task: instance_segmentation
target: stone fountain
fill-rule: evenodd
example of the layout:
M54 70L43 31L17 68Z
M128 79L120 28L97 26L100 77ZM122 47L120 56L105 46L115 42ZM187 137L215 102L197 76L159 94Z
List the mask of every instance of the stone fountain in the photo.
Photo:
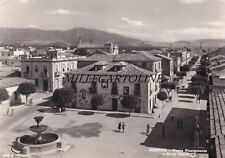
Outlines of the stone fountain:
M39 115L38 115L34 117L36 124L29 127L29 130L35 133L36 134L30 135L24 135L20 137L17 138L13 146L12 147L12 151L15 153L19 154L34 155L50 153L57 151L63 151L70 147L68 146L70 145L66 145L66 143L60 139L59 135L56 134L52 132L46 132L50 128L46 125L40 125L40 123L44 118L43 116Z

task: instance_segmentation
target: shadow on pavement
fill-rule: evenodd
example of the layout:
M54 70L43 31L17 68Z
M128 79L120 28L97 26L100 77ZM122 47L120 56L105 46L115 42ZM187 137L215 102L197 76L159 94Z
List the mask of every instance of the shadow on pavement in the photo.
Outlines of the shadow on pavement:
M58 113L60 111L56 108L43 108L41 109L36 110L43 113Z
M173 108L170 112L164 123L157 123L153 129L150 134L144 142L144 145L148 147L153 147L171 149L183 150L186 149L195 149L197 140L196 138L196 134L197 132L195 123L196 121L196 114L199 114L199 120L202 133L202 135L200 135L200 143L199 147L206 149L206 142L209 126L207 121L206 120L207 113L204 111L191 110L187 109ZM182 126L182 128L178 128L178 119L183 121ZM174 118L172 121L170 117L171 113L173 114ZM165 137L163 137L163 129L162 131L163 125L165 130L164 131Z
M95 112L87 111L79 111L78 114L83 115L93 115L94 113Z
M111 114L106 114L107 117L120 118L125 118L130 116L128 114L118 113L109 113Z
M193 103L193 101L189 100L178 100L178 102L182 102Z
M72 137L75 138L86 137L84 138L93 137L98 137L101 131L100 130L102 127L103 126L99 123L86 123L88 124L84 124L79 126L74 126L66 128L60 128L54 131L55 132L61 134L67 134Z
M194 99L196 97L192 96L177 96L180 98L187 98Z

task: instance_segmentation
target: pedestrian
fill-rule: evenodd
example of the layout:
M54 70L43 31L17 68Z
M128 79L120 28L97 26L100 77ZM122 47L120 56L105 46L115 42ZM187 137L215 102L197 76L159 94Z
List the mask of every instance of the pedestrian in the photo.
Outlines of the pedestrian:
M148 123L147 126L145 127L147 127L146 131L146 135L148 135L150 130L150 125Z
M30 106L32 106L33 102L32 96L30 99Z
M123 121L122 126L122 130L124 134L125 128L125 123Z
M171 121L175 120L174 119L174 115L172 111L170 115Z
M162 137L165 137L165 128L166 127L162 126Z
M7 114L8 116L10 111L8 107L7 112Z
M118 126L118 130L120 133L121 127L121 122L119 122Z
M15 114L14 113L14 111L15 110L11 109L11 115Z

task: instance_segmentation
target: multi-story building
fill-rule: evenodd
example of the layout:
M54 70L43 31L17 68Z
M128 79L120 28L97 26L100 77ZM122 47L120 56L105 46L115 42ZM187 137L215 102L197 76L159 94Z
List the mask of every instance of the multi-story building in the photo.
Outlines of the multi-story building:
M175 51L171 53L172 56L179 57L180 58L181 66L186 65L184 64L188 64L188 61L191 59L190 52L185 51L181 50L177 51Z
M77 47L77 49L83 49L94 52L99 51L103 51L105 53L113 55L118 54L119 50L119 48L118 44L117 44L113 42L107 42L104 44L98 44L92 43L92 41L89 43L82 43L80 42Z
M181 62L181 58L177 56L171 56L171 58L173 58L174 74L175 72L175 74L180 71Z
M130 63L134 65L157 74L156 75L157 80L158 79L161 78L162 72L161 62L162 58L157 57L148 52L144 51L136 51L131 54L127 53L128 54L107 55L95 55L85 58L78 60L78 68L84 67L99 61L104 61L121 62L121 61ZM159 90L159 80L156 81L154 83L156 87L156 92L160 91Z
M27 79L34 80L35 82L36 88L37 90L48 91L53 91L58 88L62 88L63 84L64 73L72 70L77 68L77 58L76 56L70 57L63 57L58 55L57 52L48 52L48 55L43 57L33 57L23 58L21 61L21 75L22 77Z
M156 73L149 70L144 69L135 65L131 63L121 61L117 62L105 61L100 61L94 63L72 71L66 73L65 83L64 86L74 88L76 92L76 100L73 104L74 108L91 109L97 109L91 103L91 99L97 94L103 96L104 100L104 104L98 108L101 110L124 111L128 110L122 106L121 101L124 95L131 95L137 98L138 103L134 109L135 112L147 113L151 113L154 106L156 102L157 88L155 85L155 81L151 80L155 78Z
M162 54L155 54L155 56L162 58L161 62L162 68L162 74L163 76L167 76L172 80L173 80L174 74L174 65L173 58L167 56Z

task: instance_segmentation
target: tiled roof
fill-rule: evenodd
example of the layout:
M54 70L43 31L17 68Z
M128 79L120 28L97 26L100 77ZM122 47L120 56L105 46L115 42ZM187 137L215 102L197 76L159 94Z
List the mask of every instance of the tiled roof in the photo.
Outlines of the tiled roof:
M116 75L120 74L125 75L125 74L130 75L138 75L142 74L149 75L154 75L154 73L150 71L143 69L132 64L124 62L114 62L100 61L93 64L74 70L71 71L66 73L67 74L93 74L102 75L100 74L109 75ZM94 66L98 65L102 65L102 62L104 62L105 67L103 69L99 70L93 71ZM124 66L124 68L120 70L116 71L110 71L114 66L118 66L119 65Z
M157 54L154 56L157 56L168 60L172 60L174 59L163 54Z
M6 78L0 79L0 88L6 88L16 86L24 82L32 82L32 80L25 79L23 78L16 77L12 77L10 78Z
M125 62L134 61L157 61L162 59L158 57L157 57L146 51L137 51L134 53L121 54L113 55L103 55L99 54L88 57L81 59L79 60L82 61L127 61Z
M143 55L149 59L153 61L158 61L162 59L160 58L155 56L150 52L152 51L134 51L137 53L141 55ZM158 52L160 52L159 50Z
M225 58L225 56L223 55L218 55L213 57L212 57L208 60L212 61L220 59L218 60L224 60Z
M211 67L211 70L218 70L225 69L225 63Z
M99 54L95 54L97 55L93 55L85 58L80 58L79 61L113 61L113 60L115 57L115 55L111 55Z
M221 92L214 92L210 93L209 97L210 111L210 120L211 138L215 138L215 141L217 158L224 158L225 156L225 139L224 134L225 136L225 92L223 91L219 91Z

